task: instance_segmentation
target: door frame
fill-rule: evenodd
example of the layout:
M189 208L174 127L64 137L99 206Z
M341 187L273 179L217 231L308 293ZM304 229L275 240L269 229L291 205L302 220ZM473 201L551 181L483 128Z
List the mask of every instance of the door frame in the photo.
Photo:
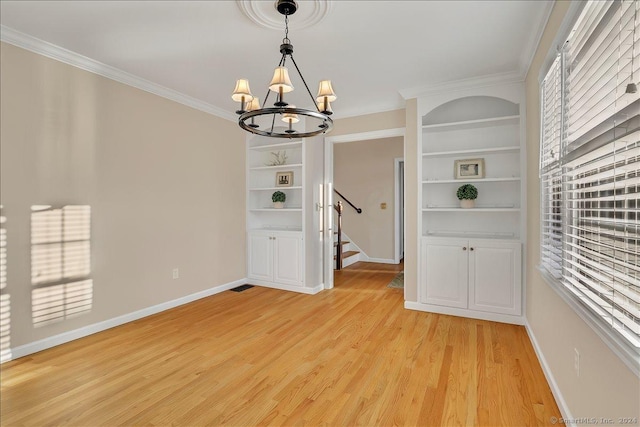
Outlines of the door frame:
M404 239L404 231L406 220L404 209L404 170L405 162L404 157L394 159L394 201L395 205L394 214L394 261L397 265L403 257L405 244ZM402 162L402 175L400 168Z
M405 128L394 128L389 129L332 136L328 136L324 138L324 183L325 195L323 203L325 207L324 212L324 227L325 233L323 241L323 265L324 289L333 289L333 273L334 269L333 256L333 219L334 215L333 202L333 190L334 152L333 148L334 144L377 139L395 137L403 137L403 154L406 159L405 132Z

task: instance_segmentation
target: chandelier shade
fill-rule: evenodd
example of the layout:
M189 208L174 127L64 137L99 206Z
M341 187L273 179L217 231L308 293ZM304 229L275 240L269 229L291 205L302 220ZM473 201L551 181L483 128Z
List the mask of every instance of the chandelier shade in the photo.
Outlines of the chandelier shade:
M330 80L324 80L319 83L319 87L318 91L317 98L316 98L318 102L325 100L331 102L336 101L337 97L334 92Z
M286 93L293 91L294 89L289 76L288 69L283 66L279 66L274 70L274 74L271 82L268 89L277 93L283 92Z
M280 47L281 58L275 70L262 106L260 106L258 98L253 96L249 89L249 82L245 79L239 79L232 95L233 100L241 103L241 109L235 112L239 115L238 125L243 129L251 133L269 137L282 138L305 138L329 132L333 127L333 122L330 116L332 112L330 103L337 99L330 80L324 80L319 83L318 96L314 98L300 70L293 57L293 46L288 37L288 20L290 15L294 14L298 7L297 3L293 0L278 0L275 5L278 12L285 16L285 36ZM288 59L292 62L309 98L312 109L301 108L288 104L285 100L284 94L295 91L289 74L289 70L286 65ZM275 95L275 100L272 107L267 106L272 91ZM303 129L296 129L292 125L299 124ZM282 122L288 126L275 125Z

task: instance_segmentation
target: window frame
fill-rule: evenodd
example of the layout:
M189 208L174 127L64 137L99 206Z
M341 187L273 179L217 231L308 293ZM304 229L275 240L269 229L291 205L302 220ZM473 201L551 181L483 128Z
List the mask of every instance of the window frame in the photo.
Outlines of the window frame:
M640 377L640 350L619 334L599 316L593 312L582 303L577 295L566 287L562 280L563 275L559 278L555 277L543 264L544 224L547 191L543 186L543 175L550 173L550 168L542 168L543 159L539 158L539 200L540 204L539 221L540 219L537 269L540 273L543 279L560 297L599 337L621 360L636 376ZM538 76L540 130L539 145L539 153L543 151L542 141L544 125L543 118L544 109L543 86L546 77L557 58L561 56L560 61L564 62L562 50L587 2L573 2L567 13L550 49L547 54ZM566 207L564 203L566 195L563 177L562 201L563 205L562 214L563 236L562 240L563 252L565 243L564 230L567 222L565 216ZM564 173L562 161L564 154L564 141L561 141L562 154L559 167L561 173ZM561 73L565 72L566 67L562 66Z

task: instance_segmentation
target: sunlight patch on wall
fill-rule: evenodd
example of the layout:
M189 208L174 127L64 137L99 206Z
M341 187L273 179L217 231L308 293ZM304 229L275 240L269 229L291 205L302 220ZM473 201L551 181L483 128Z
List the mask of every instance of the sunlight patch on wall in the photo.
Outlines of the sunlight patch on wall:
M3 206L0 205L0 363L11 360L10 327L10 298L6 288L7 286L7 245L6 218L2 212Z
M93 283L90 277L91 271L90 218L91 214L90 206L82 205L72 205L56 208L46 205L34 205L31 209L31 273L33 289L32 294L32 318L34 326L41 326L79 315L90 311L92 307L92 299Z

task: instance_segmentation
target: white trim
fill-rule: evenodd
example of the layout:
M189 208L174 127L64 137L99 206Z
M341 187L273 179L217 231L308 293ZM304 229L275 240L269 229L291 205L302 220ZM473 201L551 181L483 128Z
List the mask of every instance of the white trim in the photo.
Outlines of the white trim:
M389 264L399 264L399 260L397 263L394 259L374 258L370 258L372 257L364 256L365 259L361 259L361 261L374 263Z
M77 329L56 335L20 346L11 349L11 358L6 361L15 359L47 349L121 325L161 312L228 290L248 282L244 278L176 299L149 307L127 314Z
M552 1L548 1L545 6L545 10L543 12L544 19L538 27L537 29L537 33L532 33L532 35L525 44L526 48L523 48L520 63L520 67L525 77L528 73L545 30L555 3Z
M390 129L385 129L381 130L357 133L325 137L325 143L331 144L336 143L342 143L358 141L370 140L394 137L405 136L405 128L394 128Z
M236 115L213 105L171 89L165 87L134 75L63 48L20 32L0 24L0 41L5 42L44 56L84 70L145 91L204 112L232 121L238 120Z
M245 282L252 285L258 286L281 290L312 295L316 294L323 290L326 287L322 283L312 288L308 287L299 286L276 283L253 279L249 279Z
M408 99L436 95L442 93L446 93L457 92L499 85L503 86L508 84L517 83L523 83L524 77L520 72L510 72L506 73L496 74L453 81L433 85L421 86L398 91L405 100Z
M536 338L527 320L525 318L525 330L526 330L544 374L561 413L564 420L574 420L574 419L565 400L560 388L557 383L540 347ZM570 425L572 424L566 423Z
M538 264L537 269L544 280L577 315L594 331L614 354L619 357L624 364L638 377L640 377L640 355L631 346L626 344L616 333L603 325L601 318L595 315L576 300L574 294L569 293L562 284L555 279L542 267Z
M403 250L400 246L400 210L401 206L400 201L400 181L399 177L400 163L404 163L404 157L394 159L394 258L395 264L399 264ZM406 224L404 217L404 207L402 207L403 220L403 224ZM403 176L404 174L404 166L403 168ZM404 237L403 239L402 238L404 244Z
M568 38L571 30L587 2L585 1L572 1L567 11L560 27L556 33L554 40L551 45L540 68L538 78L538 83L540 84L546 75L551 65L562 47Z
M405 301L404 306L407 309L440 314L451 315L460 317L477 319L511 324L520 325L525 325L525 320L523 316L514 316L502 314L478 311L466 309L435 305L433 304L427 304L410 301Z

